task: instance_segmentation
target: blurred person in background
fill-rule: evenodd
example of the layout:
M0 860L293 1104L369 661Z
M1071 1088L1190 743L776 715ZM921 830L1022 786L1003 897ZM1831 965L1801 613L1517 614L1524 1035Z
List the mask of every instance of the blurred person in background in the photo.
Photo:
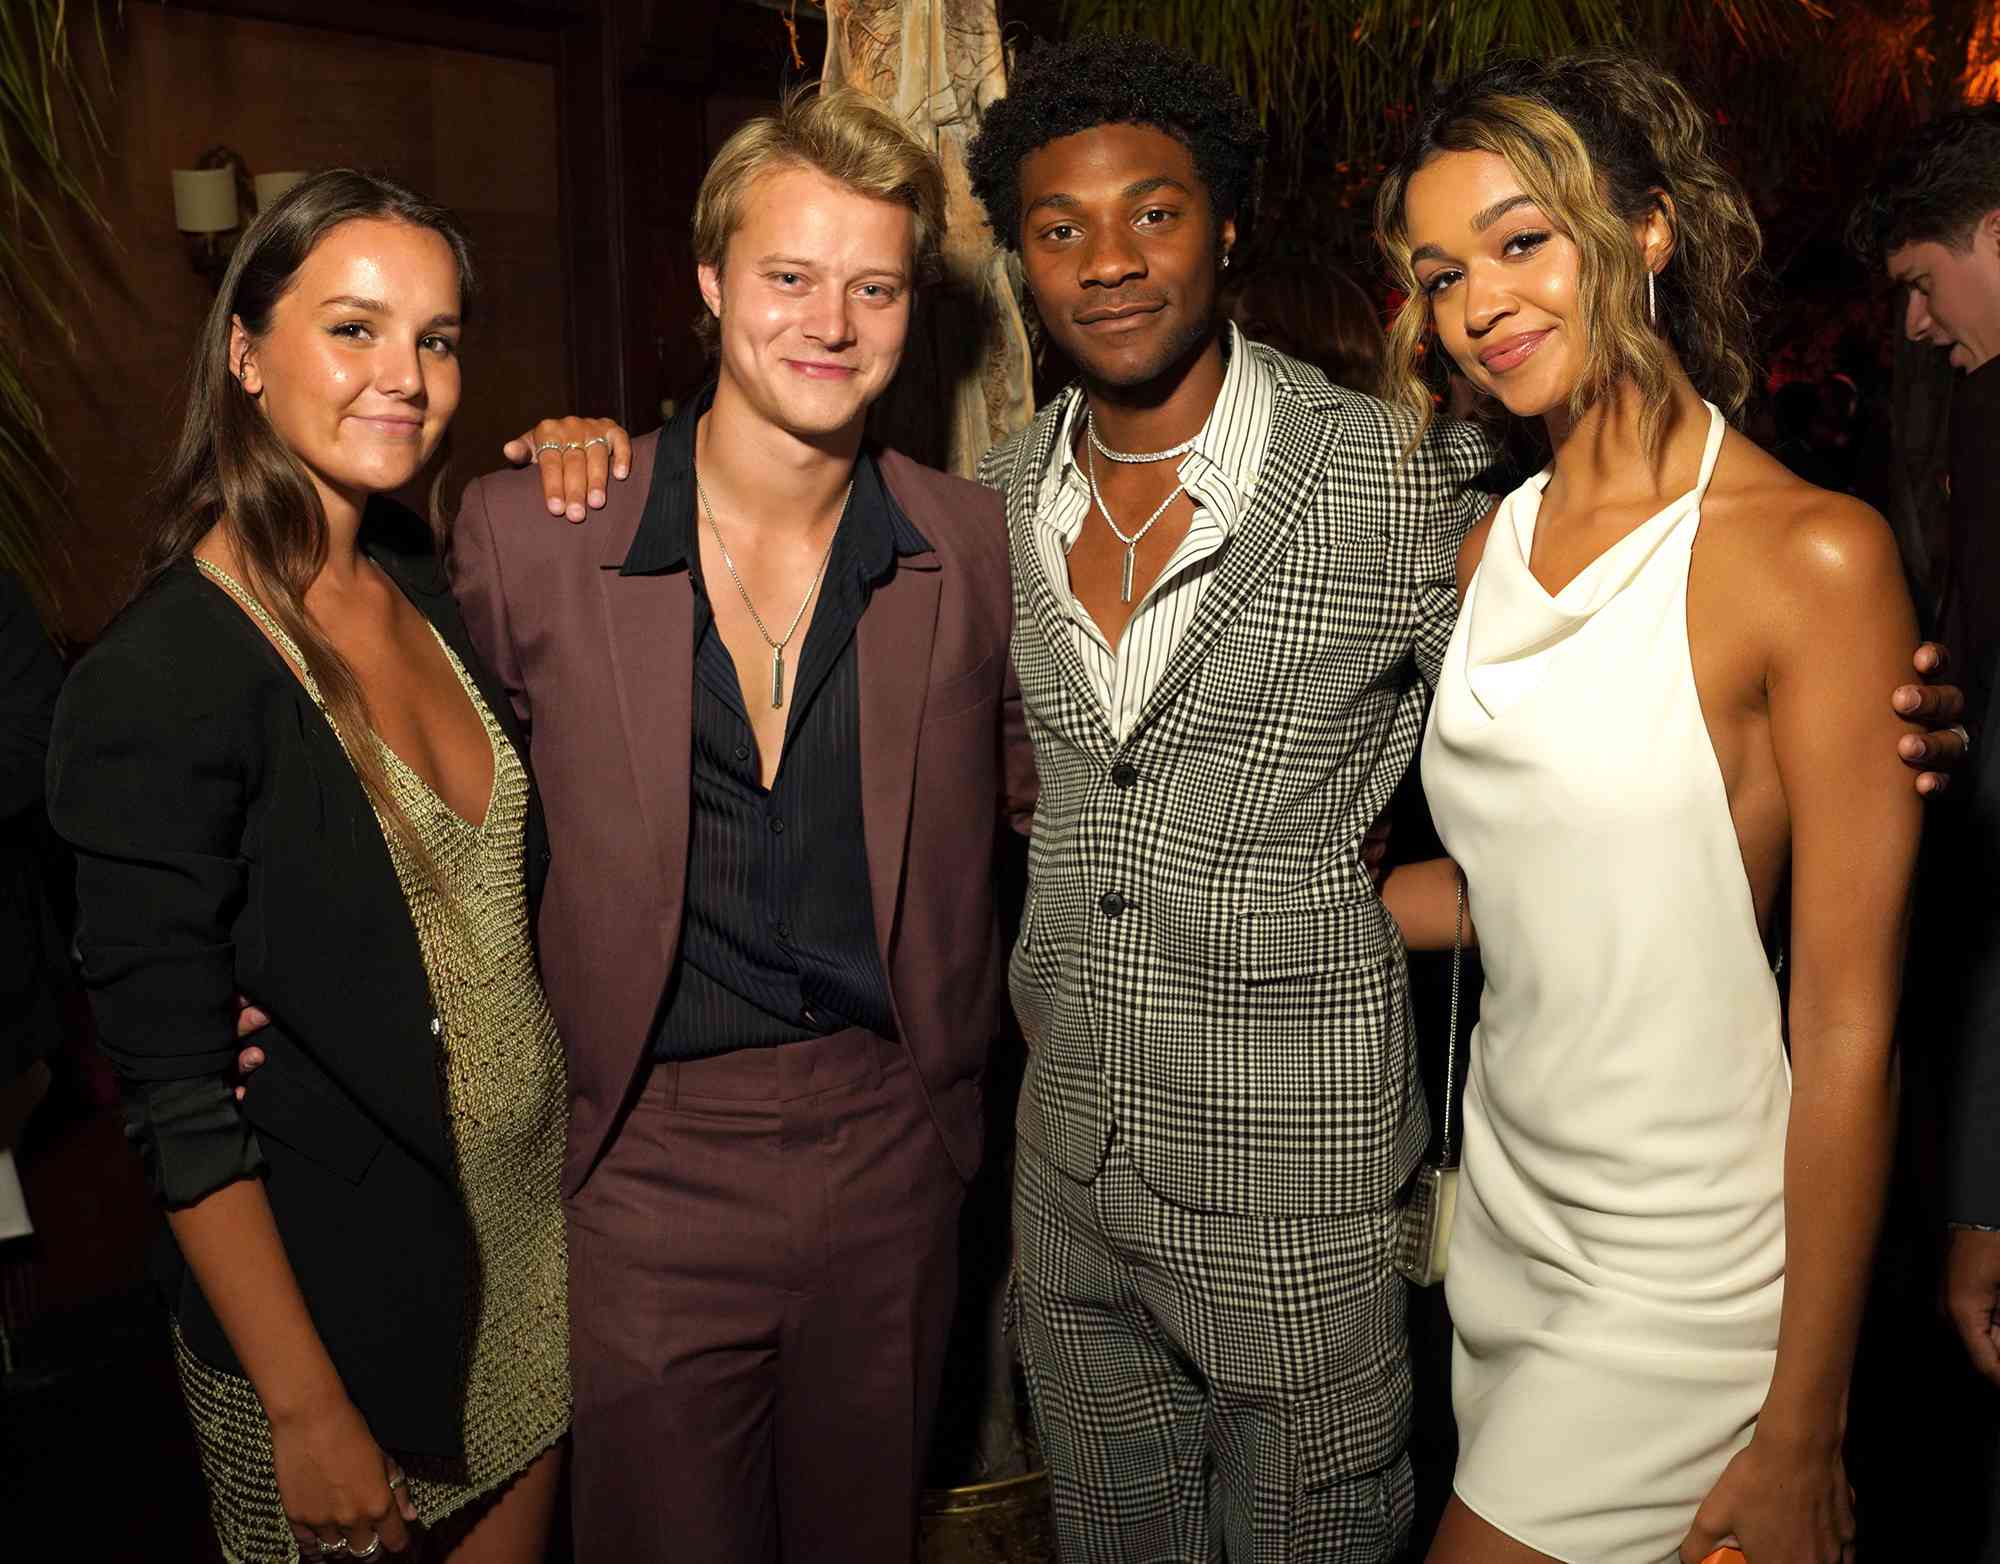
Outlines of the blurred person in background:
M1258 265L1229 304L1230 316L1246 335L1321 370L1333 384L1371 396L1380 395L1388 345L1379 312L1364 288L1341 269L1300 259L1273 259Z
M1945 113L1917 130L1883 167L1854 213L1848 230L1855 248L1905 291L1901 328L1909 344L1928 349L1951 369L1945 440L1946 526L1923 582L1943 638L1962 656L1975 744L1969 782L1934 822L1920 878L1912 946L1916 965L1903 1027L1925 1047L1913 1053L1910 1143L1920 1156L1943 1140L1941 1166L1917 1166L1911 1195L1925 1219L1910 1236L1922 1271L1941 1243L1944 1308L1975 1371L2000 1387L2000 1039L2000 772L1982 752L2000 733L1993 701L2000 696L2000 197L2000 103ZM1954 1426L1950 1438L1926 1442L1925 1480L1940 1493L1983 1493L1983 1540L1953 1538L1953 1545L1986 1564L2000 1559L2000 1404L1984 1384L1972 1396L1926 1381L1924 1416ZM1889 1330L1883 1351L1901 1362L1903 1332ZM1885 1393L1915 1377L1884 1373ZM1952 1417L1937 1409L1941 1389Z
M43 808L45 756L63 669L25 586L15 576L0 571L0 1152L14 1148L27 1118L50 1085L49 1061L63 1035L59 998L66 970L61 938L46 879L46 826Z

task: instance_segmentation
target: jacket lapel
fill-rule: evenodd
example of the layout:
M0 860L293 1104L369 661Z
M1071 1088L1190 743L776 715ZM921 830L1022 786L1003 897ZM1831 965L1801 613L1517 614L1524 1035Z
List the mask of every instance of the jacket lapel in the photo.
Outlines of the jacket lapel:
M1229 543L1221 565L1127 739L1128 744L1160 716L1192 676L1216 640L1250 599L1289 545L1324 474L1337 420L1331 408L1307 408L1290 396L1280 395L1274 406L1269 447L1255 495Z
M617 690L634 800L644 832L643 872L632 876L632 891L657 903L662 983L678 946L683 914L691 802L693 673L693 596L688 572L620 574L629 539L619 539L613 554L600 560L599 586L604 598L610 671ZM633 916L643 917L643 908L634 905Z
M918 741L928 685L941 589L940 564L935 551L899 558L893 576L875 588L855 630L858 680L863 827L877 940L886 975L891 972L890 949L907 847Z
M1096 734L1076 733L1077 738L1095 737L1099 747L1109 749L1113 740L1106 713L1073 642L1067 600L1068 582L1054 583L1043 566L1035 530L1043 479L1056 458L1056 449L1070 401L1062 396L1042 412L1018 447L1013 469L1004 476L1012 563L1019 588L1058 676L1068 687L1067 707L1084 715ZM1019 670L1021 646L1018 636L1014 656Z

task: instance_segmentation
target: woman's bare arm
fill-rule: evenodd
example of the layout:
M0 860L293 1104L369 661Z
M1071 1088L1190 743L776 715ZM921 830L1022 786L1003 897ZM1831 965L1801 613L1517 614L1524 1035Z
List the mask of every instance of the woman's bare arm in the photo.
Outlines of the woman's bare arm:
M1407 949L1424 951L1451 950L1460 934L1458 888L1459 868L1450 858L1438 858L1396 866L1381 885L1381 899L1396 922ZM1466 949L1477 944L1468 901L1462 927L1462 941Z
M1894 546L1886 526L1866 507L1815 492L1808 517L1776 519L1769 574L1755 586L1767 609L1770 641L1767 682L1771 741L1790 821L1792 881L1790 1031L1793 1089L1785 1155L1786 1279L1775 1371L1751 1445L1731 1463L1697 1517L1681 1557L1697 1561L1724 1535L1734 1534L1758 1564L1817 1564L1838 1558L1854 1527L1841 1453L1848 1385L1891 1161L1898 1086L1894 1023L1922 804L1896 754L1902 725L1880 699L1905 664L1916 631Z
M262 1181L251 1177L228 1183L191 1205L167 1213L174 1237L262 1403L271 1425L277 1473L295 1529L302 1524L328 1539L349 1533L362 1548L377 1533L390 1553L404 1551L408 1540L404 1521L415 1518L405 1490L388 1488L389 1468L324 1347L283 1246Z
M1777 1369L1763 1413L1767 1424L1788 1436L1837 1439L1891 1158L1898 1084L1894 1031L1922 806L1896 756L1896 741L1909 727L1884 708L1879 692L1901 674L1917 632L1891 534L1875 514L1855 504L1796 529L1788 547L1796 566L1778 586L1784 608L1769 686L1772 742L1791 822L1791 977L1789 1023L1794 1081L1787 1145L1787 1283Z

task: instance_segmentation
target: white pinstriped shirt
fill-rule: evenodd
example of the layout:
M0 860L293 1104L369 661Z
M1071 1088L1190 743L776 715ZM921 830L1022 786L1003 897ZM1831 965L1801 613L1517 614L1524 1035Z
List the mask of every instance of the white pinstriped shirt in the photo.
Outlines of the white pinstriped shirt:
M1042 478L1033 532L1038 560L1058 600L1067 604L1070 635L1117 740L1126 739L1188 626L1252 496L1264 458L1272 419L1276 378L1258 356L1244 350L1235 325L1226 324L1224 340L1225 378L1213 408L1178 471L1195 508L1188 532L1153 585L1138 602L1118 648L1114 650L1071 587L1066 559L1086 524L1105 525L1093 508L1087 477L1074 456L1086 398L1075 384L1061 393L1056 461Z

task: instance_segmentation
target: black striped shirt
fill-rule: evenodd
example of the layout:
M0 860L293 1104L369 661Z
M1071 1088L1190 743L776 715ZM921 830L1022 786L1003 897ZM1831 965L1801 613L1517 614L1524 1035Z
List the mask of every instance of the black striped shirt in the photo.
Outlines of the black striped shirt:
M818 604L800 650L781 763L771 790L765 791L736 667L715 625L700 569L693 470L694 430L713 392L699 395L661 436L653 488L624 572L687 570L695 597L691 818L682 939L653 1040L657 1058L691 1058L796 1041L858 1025L888 1038L895 1035L888 989L876 943L862 820L859 739L859 681L853 634L874 588L894 571L898 556L927 552L930 546L890 497L871 453L857 460L852 500L836 534Z

